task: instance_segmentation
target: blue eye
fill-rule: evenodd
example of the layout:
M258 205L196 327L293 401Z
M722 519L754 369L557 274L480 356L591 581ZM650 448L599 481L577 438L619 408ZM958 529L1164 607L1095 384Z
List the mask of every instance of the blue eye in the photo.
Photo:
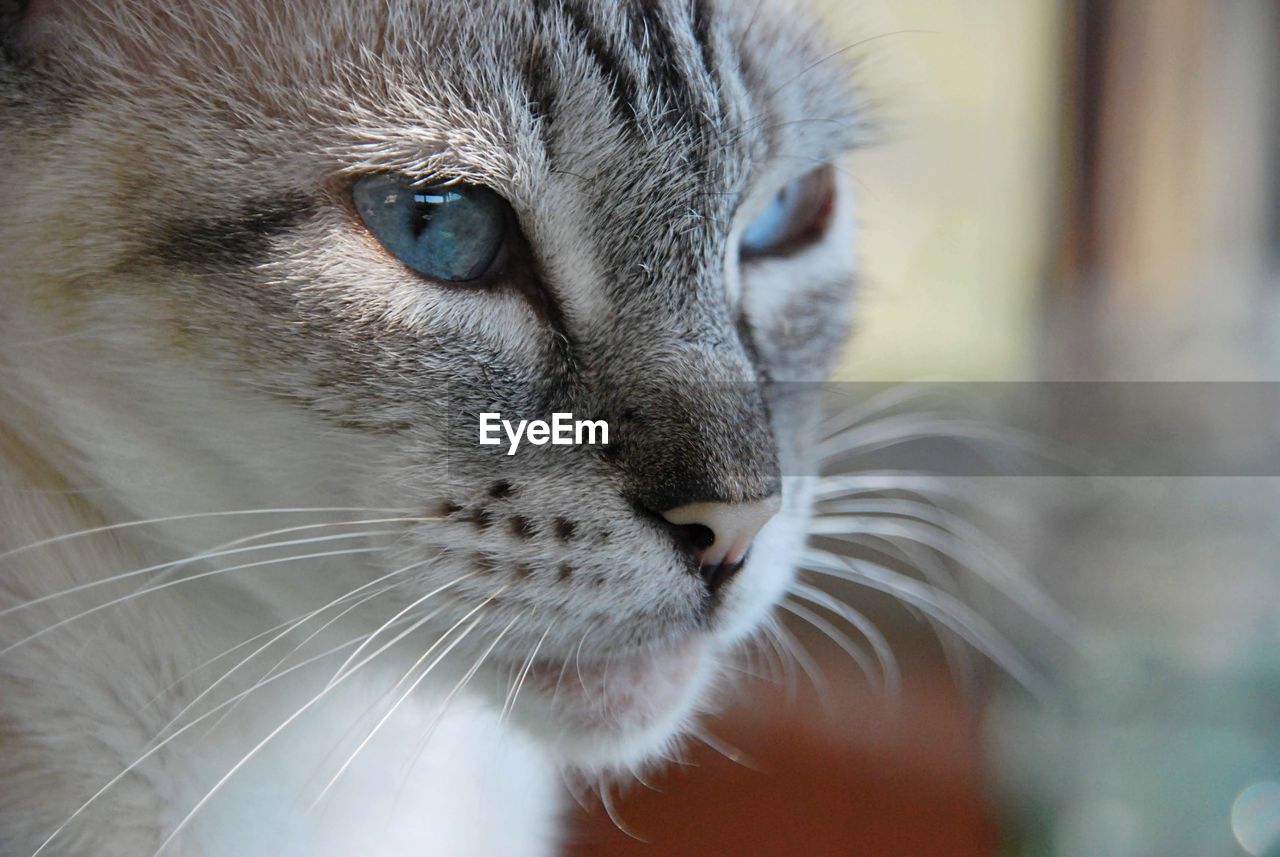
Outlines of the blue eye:
M739 246L741 257L746 258L788 255L814 244L826 234L834 206L834 176L830 166L824 166L792 182L780 190L764 209L742 230Z
M362 177L352 186L352 199L365 225L387 250L409 268L427 277L448 282L463 282L478 279L491 270L500 255L508 230L508 205L497 194L483 187L461 184L416 186L404 175L384 173Z

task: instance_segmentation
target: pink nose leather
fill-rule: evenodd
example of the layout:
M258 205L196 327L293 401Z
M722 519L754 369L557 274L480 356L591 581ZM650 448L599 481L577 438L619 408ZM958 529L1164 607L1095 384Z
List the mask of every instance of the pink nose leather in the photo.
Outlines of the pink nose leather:
M774 495L762 500L744 503L698 502L677 507L662 513L666 520L677 526L698 525L708 528L714 538L710 545L696 549L696 557L701 567L736 565L744 559L753 540L760 530L780 510L781 495Z

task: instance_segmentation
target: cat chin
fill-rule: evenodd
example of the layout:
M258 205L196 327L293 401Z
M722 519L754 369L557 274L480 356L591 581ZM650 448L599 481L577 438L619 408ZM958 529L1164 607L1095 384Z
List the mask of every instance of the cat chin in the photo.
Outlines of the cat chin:
M534 667L524 691L530 698L519 706L525 710L519 718L563 768L588 777L633 770L648 763L674 743L693 716L717 670L718 653L715 641L701 634L634 655L597 662L569 663L563 667Z
M729 595L713 632L698 633L621 658L616 656L604 661L583 658L547 664L531 671L524 691L528 696L524 722L562 767L589 777L628 774L669 753L705 704L727 658L754 637L783 596L794 574L794 558L802 541L809 494L799 489L786 516L791 526L767 528L753 550L753 558L738 587Z

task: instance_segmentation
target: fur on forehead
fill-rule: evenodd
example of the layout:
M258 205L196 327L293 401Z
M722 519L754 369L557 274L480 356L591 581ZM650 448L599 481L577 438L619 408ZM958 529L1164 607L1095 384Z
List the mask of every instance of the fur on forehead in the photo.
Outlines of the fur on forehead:
M519 167L514 157L494 163L493 144L506 145L495 101L513 114L527 114L532 94L512 70L528 71L539 53L553 52L564 98L601 84L583 35L573 24L586 18L613 46L628 43L641 55L649 44L644 26L628 20L629 10L639 9L676 19L690 16L689 0L638 0L634 4L550 1L541 4L480 0L460 4L453 0L271 0L32 0L19 4L21 23L15 41L21 55L92 85L130 93L184 93L223 105L231 115L296 124L299 116L362 126L371 142L360 154L373 161L405 157L391 132L430 132L433 109L449 115L451 128L490 135L476 176L462 171L460 178L500 178ZM703 0L713 39L758 94L758 116L748 117L757 127L769 121L779 138L797 135L819 138L826 158L861 141L847 57L831 48L808 15L797 14L793 0L760 0L750 3ZM787 113L813 120L802 131L789 128ZM470 139L440 140L465 156ZM537 8L550 7L558 14L542 15Z

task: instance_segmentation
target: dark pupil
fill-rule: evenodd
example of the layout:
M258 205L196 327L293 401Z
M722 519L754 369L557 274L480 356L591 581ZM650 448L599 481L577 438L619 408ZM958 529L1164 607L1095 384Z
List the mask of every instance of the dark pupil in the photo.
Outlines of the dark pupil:
M411 226L413 236L417 240L430 227L432 219L436 216L445 205L462 199L462 195L454 191L442 191L415 192L413 198L415 203L414 214Z

